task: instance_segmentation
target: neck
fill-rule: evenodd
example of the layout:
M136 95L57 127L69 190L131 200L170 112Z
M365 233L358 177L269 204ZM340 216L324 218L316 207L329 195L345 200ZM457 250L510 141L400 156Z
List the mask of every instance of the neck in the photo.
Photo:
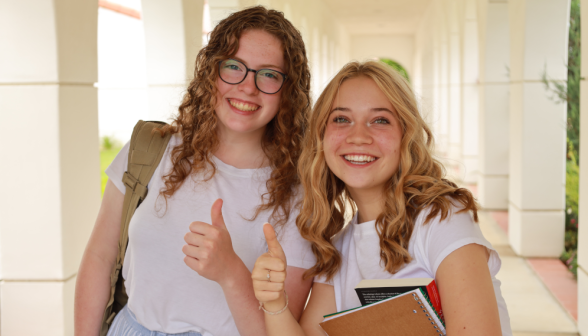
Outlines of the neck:
M361 190L355 190L349 189L350 194L354 201L357 207L358 211L358 223L362 223L374 220L384 211L384 203L383 192L381 189Z
M242 133L228 132L221 127L217 127L217 135L219 140L219 144L214 154L218 159L227 164L242 169L253 169L268 166L269 162L261 146L261 140L264 129L249 133Z

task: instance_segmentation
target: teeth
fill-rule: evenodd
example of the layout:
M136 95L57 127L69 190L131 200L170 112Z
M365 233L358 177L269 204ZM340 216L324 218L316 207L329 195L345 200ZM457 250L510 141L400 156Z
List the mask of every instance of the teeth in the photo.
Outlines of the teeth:
M372 156L366 155L345 155L344 158L349 161L353 163L360 164L366 164L375 160L376 160L376 158Z
M257 105L240 102L236 102L229 99L229 103L234 107L242 111L254 111L258 109L260 107Z

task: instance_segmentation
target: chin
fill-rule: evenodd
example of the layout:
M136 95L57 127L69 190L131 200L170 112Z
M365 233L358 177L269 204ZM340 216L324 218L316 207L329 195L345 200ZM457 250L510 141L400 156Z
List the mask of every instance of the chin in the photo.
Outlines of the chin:
M365 182L359 181L343 181L348 188L358 191L364 190L368 190L373 188L373 186Z

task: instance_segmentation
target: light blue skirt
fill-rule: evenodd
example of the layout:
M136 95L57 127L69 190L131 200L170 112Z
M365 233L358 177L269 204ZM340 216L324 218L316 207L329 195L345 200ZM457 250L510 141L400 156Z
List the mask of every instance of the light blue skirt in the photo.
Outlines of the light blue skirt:
M108 332L107 336L181 336L202 336L202 334L198 332L188 332L171 334L150 330L141 325L136 319L135 316L126 305L116 316Z

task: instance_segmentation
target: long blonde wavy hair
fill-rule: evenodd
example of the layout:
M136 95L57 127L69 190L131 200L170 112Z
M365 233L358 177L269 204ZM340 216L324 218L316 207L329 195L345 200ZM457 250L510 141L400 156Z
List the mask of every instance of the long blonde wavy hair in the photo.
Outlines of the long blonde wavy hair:
M160 192L166 200L176 192L190 174L204 170L207 166L213 169L204 179L209 180L217 172L211 157L218 144L218 139L216 131L218 119L215 112L217 89L215 84L218 77L218 62L236 55L239 48L239 38L246 30L263 30L277 37L281 42L288 77L281 89L281 99L278 113L267 125L261 144L273 170L266 184L268 192L261 196L261 203L253 219L263 210L273 209L272 218L275 224L279 225L287 222L292 206L291 199L299 182L296 166L301 150L301 145L310 108L310 72L304 42L298 30L284 17L283 13L260 6L256 6L233 13L219 23L210 34L210 40L206 46L201 49L196 58L194 76L180 105L178 114L171 125L164 128L162 132L181 133L182 143L173 149L171 155L173 166L171 172L164 177L165 188Z
M394 274L405 264L411 261L408 246L418 214L426 208L431 208L425 223L440 214L442 220L448 217L452 206L462 204L459 212L472 211L477 222L477 205L471 193L444 178L445 172L442 164L432 156L434 144L432 133L419 112L414 94L404 78L385 64L375 61L369 61L364 63L355 62L349 63L332 79L315 104L310 121L298 167L301 182L304 188L304 197L297 223L301 235L310 242L317 261L315 265L305 273L305 277L323 275L330 280L340 268L341 256L333 244L333 238L344 228L347 206L354 213L358 210L343 181L333 174L326 163L323 148L323 142L326 125L341 84L346 80L362 76L372 79L391 102L402 130L399 168L386 184L383 210L376 220L376 227L380 240L381 260L388 272Z

